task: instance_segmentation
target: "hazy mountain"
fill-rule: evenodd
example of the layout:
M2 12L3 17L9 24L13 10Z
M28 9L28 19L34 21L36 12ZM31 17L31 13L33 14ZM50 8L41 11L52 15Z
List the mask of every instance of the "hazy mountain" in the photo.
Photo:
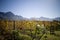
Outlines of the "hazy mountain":
M3 20L1 19L6 20L22 20L25 19L21 16L15 15L11 12L5 12L7 13L1 12L0 13L0 20Z
M53 20L48 18L42 17L38 18L30 18L30 20L35 20L46 21L51 21Z
M40 17L39 20L44 21L54 21L52 19L44 17Z
M28 19L31 20L39 20L39 18L31 17L33 18Z
M59 21L60 21L60 17L56 17L56 18L53 19Z
M33 17L28 20L35 20L46 21L54 21L52 20L60 21L60 17L52 18L50 18L42 17L38 18Z
M5 12L7 13L3 12L0 12L0 20L35 20L46 21L51 21L55 20L60 21L60 17L54 18L53 19L44 17L37 18L33 17L29 19L21 16L15 15L11 12Z

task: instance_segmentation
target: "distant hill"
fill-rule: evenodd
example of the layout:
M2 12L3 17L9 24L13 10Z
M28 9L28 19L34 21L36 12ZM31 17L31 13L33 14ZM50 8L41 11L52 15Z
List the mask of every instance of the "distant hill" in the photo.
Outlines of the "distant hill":
M46 21L51 21L55 20L60 21L60 17L54 18L53 19L44 17L36 18L33 17L29 19L21 16L15 15L11 12L5 12L7 13L3 12L0 12L0 20L35 20Z
M30 18L30 20L35 20L46 21L54 21L52 20L60 21L60 17L55 18L51 18L41 17L39 18Z
M53 19L59 21L60 21L60 17L56 17L56 18Z
M25 19L21 16L15 15L11 12L5 12L7 13L1 12L0 13L0 20L21 20Z
M39 17L41 18L30 18L30 20L35 20L46 21L54 21L52 19L43 17Z
M52 19L44 17L40 17L39 20L44 21L54 21Z

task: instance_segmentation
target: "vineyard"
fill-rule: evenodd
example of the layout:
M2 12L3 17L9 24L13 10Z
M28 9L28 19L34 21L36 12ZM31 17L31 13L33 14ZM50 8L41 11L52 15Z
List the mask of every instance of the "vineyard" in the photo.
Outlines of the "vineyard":
M31 20L33 21L29 20L19 20L15 21L9 20L0 20L0 40L60 40L60 21L55 21L57 20L51 21L39 21Z

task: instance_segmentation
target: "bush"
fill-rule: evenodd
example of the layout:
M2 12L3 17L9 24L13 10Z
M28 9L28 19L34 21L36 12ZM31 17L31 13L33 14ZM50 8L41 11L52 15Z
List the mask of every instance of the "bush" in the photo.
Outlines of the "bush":
M31 37L27 35L22 34L18 31L13 31L12 35L14 36L12 37L16 37L12 39L19 40L31 40Z

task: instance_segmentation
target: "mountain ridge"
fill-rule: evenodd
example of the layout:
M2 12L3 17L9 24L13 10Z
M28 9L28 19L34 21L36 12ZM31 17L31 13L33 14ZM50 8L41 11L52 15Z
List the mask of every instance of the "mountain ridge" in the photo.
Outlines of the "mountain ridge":
M21 16L15 15L11 12L5 12L7 13L1 12L0 13L0 19L3 20L1 19L6 20L23 20L23 17Z
M60 17L52 18L54 19L44 17L36 18L33 17L29 19L29 18L22 17L20 14L20 16L16 15L11 12L0 12L0 20L35 20L46 21L51 21L55 20L60 21Z

